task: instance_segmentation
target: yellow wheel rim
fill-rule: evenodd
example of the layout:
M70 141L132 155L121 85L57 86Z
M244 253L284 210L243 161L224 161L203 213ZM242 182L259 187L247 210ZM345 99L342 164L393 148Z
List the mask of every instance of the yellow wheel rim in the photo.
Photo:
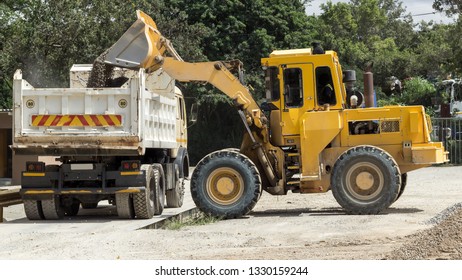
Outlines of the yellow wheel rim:
M222 205L230 205L234 203L239 200L242 196L244 191L244 182L242 177L239 172L231 168L226 167L222 167L215 170L210 174L207 180L207 193L210 198L216 203Z
M379 167L374 164L367 162L361 162L353 165L348 171L346 175L346 186L349 193L357 200L362 201L376 200L377 198L384 188L384 176L382 172Z

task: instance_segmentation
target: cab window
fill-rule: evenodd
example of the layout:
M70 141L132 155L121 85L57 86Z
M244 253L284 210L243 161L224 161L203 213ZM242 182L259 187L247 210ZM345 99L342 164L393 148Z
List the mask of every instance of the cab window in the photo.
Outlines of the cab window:
M299 68L285 68L284 71L284 89L285 105L288 107L303 107L303 91L302 70Z
M317 99L318 105L325 105L323 104L336 105L336 100L335 93L332 81L332 77L331 72L329 67L317 67L316 70L316 81Z
M269 67L266 71L265 83L266 85L266 98L270 101L276 101L280 99L280 85L278 77L279 71L278 67Z

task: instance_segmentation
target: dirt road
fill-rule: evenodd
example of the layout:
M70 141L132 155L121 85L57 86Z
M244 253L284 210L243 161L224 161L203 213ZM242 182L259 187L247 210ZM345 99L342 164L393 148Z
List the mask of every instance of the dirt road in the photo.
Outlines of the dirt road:
M179 230L136 230L126 225L127 221L119 220L111 207L105 208L106 216L96 218L87 212L73 219L57 222L32 222L25 219L21 206L13 206L5 209L6 222L0 225L0 259L276 259L378 259L389 258L394 259L445 258L460 259L461 243L448 242L452 237L462 235L462 231L455 222L447 219L451 213L459 209L456 204L462 202L461 167L433 167L410 172L408 178L408 186L400 199L382 214L370 216L346 215L335 201L331 193L311 195L292 194L276 197L265 193L251 214L241 219L227 220L205 225L184 227ZM440 241L425 242L427 235ZM452 227L452 234L443 235L448 227ZM423 248L424 253L415 252L416 247ZM445 220L447 225L443 228Z

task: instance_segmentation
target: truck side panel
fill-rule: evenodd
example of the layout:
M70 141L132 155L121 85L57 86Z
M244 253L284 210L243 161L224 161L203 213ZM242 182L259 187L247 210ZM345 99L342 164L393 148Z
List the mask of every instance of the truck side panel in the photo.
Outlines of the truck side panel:
M176 135L176 109L177 103L174 93L174 80L164 73L153 73L157 79L149 79L141 69L131 76L123 86L115 88L33 88L27 81L23 80L20 72L15 73L14 88L14 134L13 149L19 154L66 155L98 154L125 155L143 155L146 148L161 148L170 149L177 148ZM151 82L158 80L158 84Z

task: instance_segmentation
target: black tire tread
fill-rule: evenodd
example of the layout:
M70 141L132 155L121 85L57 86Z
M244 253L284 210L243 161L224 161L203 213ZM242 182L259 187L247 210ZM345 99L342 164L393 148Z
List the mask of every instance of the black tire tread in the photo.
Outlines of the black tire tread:
M81 203L82 208L85 209L93 209L97 208L98 204L98 202L94 203L90 203L86 202L88 203Z
M401 173L401 185L398 195L395 200L396 201L400 198L404 191L406 187L407 183L407 173L403 173L402 175Z
M64 210L59 204L59 199L56 195L54 197L50 199L46 199L41 201L42 206L43 214L46 220L56 220L60 219L65 215Z
M160 164L153 164L153 168L155 180L154 179L155 184L155 188L153 189L154 193L154 215L161 215L164 209L165 205L166 196L165 189L165 177L162 165Z
M182 206L183 204L185 190L184 186L185 182L184 183L184 178L179 178L179 171L175 173L175 183L174 181L175 186L173 189L169 190L166 191L166 206L170 208L178 208Z
M135 212L131 195L128 193L119 193L115 195L116 203L117 215L118 213L119 218L124 219L131 219L135 218Z
M64 209L65 215L66 216L74 216L78 215L78 213L80 209L80 202L78 200L74 200L72 204Z
M24 199L26 200L23 200L25 213L27 218L30 220L43 220L44 216L42 210L41 201L32 200L28 199Z

